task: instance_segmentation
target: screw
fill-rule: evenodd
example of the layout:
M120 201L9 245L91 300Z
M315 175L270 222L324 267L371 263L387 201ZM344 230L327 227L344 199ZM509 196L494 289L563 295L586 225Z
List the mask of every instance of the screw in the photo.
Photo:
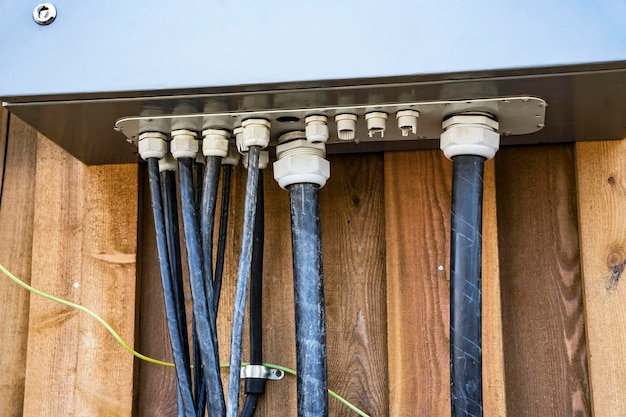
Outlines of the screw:
M50 3L41 3L34 8L33 14L33 18L36 23L40 25L49 25L56 19L57 11L54 5Z
M282 375L282 371L278 370L276 370L275 375L280 378Z
M545 124L541 123L539 124L537 124L537 128L540 128L541 129L545 127Z

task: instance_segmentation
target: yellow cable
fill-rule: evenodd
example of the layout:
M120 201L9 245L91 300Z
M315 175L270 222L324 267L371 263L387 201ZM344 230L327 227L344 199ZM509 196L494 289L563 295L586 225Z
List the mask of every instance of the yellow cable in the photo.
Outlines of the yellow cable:
M39 290L29 285L10 272L7 268L0 264L0 270L13 281L20 286L33 293L45 298L61 304L84 312L96 319L100 324L104 326L120 345L126 350L139 359L155 364L170 367L174 367L173 363L159 360L146 356L136 351L126 343L118 333L102 318L98 314L83 306L54 296ZM368 417L370 416L337 394L333 391L329 389L329 395L336 399L353 411L362 417ZM271 364L264 364L266 367L282 371L293 375L297 375L295 370L282 366ZM220 366L224 368L229 367L229 364L221 364Z

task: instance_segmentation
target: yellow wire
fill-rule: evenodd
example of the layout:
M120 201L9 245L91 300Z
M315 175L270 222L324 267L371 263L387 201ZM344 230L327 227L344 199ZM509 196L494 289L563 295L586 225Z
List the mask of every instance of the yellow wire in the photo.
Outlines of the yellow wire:
M15 283L29 291L42 297L56 302L61 304L84 312L91 316L107 329L109 332L122 347L136 357L147 362L168 367L174 367L173 363L168 362L155 359L142 354L136 351L126 343L118 333L102 318L98 314L83 306L54 296L37 289L31 286L17 277L0 263L0 270ZM370 416L328 388L329 395L336 399L353 411L362 417L368 417ZM292 375L297 375L295 370L278 365L265 363L264 366L274 369L283 371ZM229 367L229 363L219 365L223 368ZM250 363L243 363L244 366Z

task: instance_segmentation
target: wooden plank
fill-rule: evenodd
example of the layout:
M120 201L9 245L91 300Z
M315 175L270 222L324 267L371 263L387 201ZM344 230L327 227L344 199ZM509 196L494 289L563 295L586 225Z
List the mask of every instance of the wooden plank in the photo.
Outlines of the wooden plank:
M449 327L449 250L451 163L445 159L439 150L385 153L385 198L388 343L389 382L390 398L389 415L396 416L422 415L427 416L442 416L450 414Z
M172 357L164 309L164 304L158 259L147 170L143 164L140 168L140 204L139 231L140 235L138 261L139 313L137 333L138 345L141 353L153 358L170 361ZM136 402L137 417L169 417L177 414L175 375L174 369L157 365L142 361L137 361L138 368Z
M583 142L575 144L576 158L581 252L587 332L589 369L593 410L594 416L626 416L626 364L624 360L626 356L626 309L626 289L620 282L624 276L626 261L626 183L626 140L606 142Z
M9 114L7 110L3 108L0 108L0 199L2 194L2 187L5 170L5 163L9 131Z
M327 329L329 387L372 416L389 416L388 401L387 344L386 335L386 295L383 175L383 157L377 154L363 154L330 157L332 176L328 183L320 192L320 196L325 282ZM335 400L330 398L330 415L352 417L354 413Z
M20 278L29 282L31 274L31 264L37 142L37 133L17 118L12 116L9 132L6 160L3 156L0 162L5 165L0 169L4 174L0 204L0 262ZM0 305L0 366L4 373L0 383L0 402L3 416L17 417L22 415L28 327L29 293L1 275L0 280L0 291L2 301ZM4 155L5 130L0 129L0 147ZM2 110L2 126L5 126L7 112Z
M484 180L483 215L482 290L482 321L483 375L483 392L484 416L501 417L506 416L505 372L504 367L500 282L496 195L495 160L485 163Z
M496 158L498 215L504 354L506 366L506 397L508 414L516 416L591 416L587 371L586 348L579 255L573 146L567 145L503 148Z
M38 147L37 180L35 199L32 282L35 287L89 307L97 312L115 328L125 340L132 344L134 340L137 195L137 168L133 165L86 167L45 138L40 136ZM133 358L91 317L44 299L31 297L24 407L24 416L59 415L130 416L132 411Z

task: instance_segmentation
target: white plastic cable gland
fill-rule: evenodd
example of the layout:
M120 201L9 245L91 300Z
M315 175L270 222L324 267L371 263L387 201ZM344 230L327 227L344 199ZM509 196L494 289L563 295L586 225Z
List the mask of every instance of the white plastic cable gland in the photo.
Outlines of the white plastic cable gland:
M281 188L285 189L291 185L301 183L313 183L323 187L330 177L330 163L325 158L325 143L310 143L306 140L301 139L279 144L276 149L278 160L273 163L274 173L274 177Z
M163 158L159 160L159 172L170 171L177 171L177 162L175 158L168 152Z
M235 128L234 127L233 134L235 137L235 141L238 152L242 154L248 151L246 147L244 151L243 134L243 127L240 126Z
M237 148L235 144L230 144L228 150L227 156L222 159L222 161L221 165L226 165L237 166L239 163L240 159L240 155Z
M386 127L387 114L383 112L371 112L364 115L367 122L368 135L371 139L375 133L380 133L381 138L383 138Z
M259 169L262 170L266 168L269 164L269 152L267 151L261 151L259 155ZM249 153L244 153L242 156L242 162L243 166L247 169L248 167L248 163Z
M182 129L171 132L170 151L174 158L178 159L183 158L191 158L195 159L199 150L199 142L197 139L197 135L195 132L188 130Z
M415 135L417 132L417 125L419 116L419 112L415 110L401 110L396 113L396 117L398 125L398 127L401 131L402 136L405 137L411 133Z
M441 135L440 148L448 159L452 159L454 156L463 155L474 155L481 156L488 160L492 159L499 148L500 136L497 130L499 125L498 122L488 117L480 115L458 115L445 120L442 125L444 131Z
M271 125L269 121L264 119L250 119L242 121L243 133L243 137L242 141L243 147L243 152L247 152L250 146L258 146L262 148L267 147L270 141L270 127Z
M329 131L327 123L327 117L323 115L313 115L305 118L306 128L305 127L306 136L307 140L312 143L325 143L329 138Z
M223 158L227 156L229 145L230 132L222 129L207 129L202 132L203 137L202 146L203 156L218 156Z
M138 144L138 151L142 159L146 160L149 158L153 158L162 159L168 152L168 146L165 134L158 132L144 132L139 135Z
M355 140L356 122L358 118L356 114L340 114L335 116L335 120L337 129L338 139L344 141Z

